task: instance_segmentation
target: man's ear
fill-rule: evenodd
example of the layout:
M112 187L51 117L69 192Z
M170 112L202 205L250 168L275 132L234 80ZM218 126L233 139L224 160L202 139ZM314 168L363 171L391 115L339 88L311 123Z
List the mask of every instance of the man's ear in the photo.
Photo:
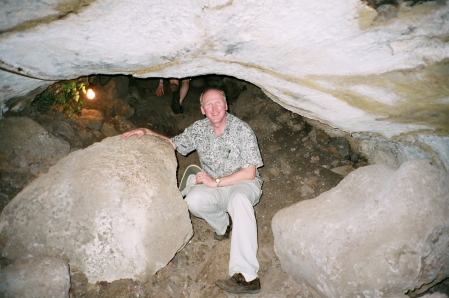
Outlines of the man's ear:
M202 105L200 108L201 108L201 112L204 116L206 114L204 109Z

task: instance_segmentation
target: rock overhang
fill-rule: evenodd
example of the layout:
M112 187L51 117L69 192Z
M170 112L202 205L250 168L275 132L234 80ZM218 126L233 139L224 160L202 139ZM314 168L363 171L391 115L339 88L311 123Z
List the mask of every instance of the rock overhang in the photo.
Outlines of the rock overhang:
M161 77L191 77L207 74L222 74L245 80L258 86L273 100L292 111L350 133L378 134L390 139L405 134L447 136L449 132L449 106L447 86L449 86L449 46L446 39L449 34L449 8L446 1L430 1L421 5L411 6L404 2L397 5L391 17L384 17L362 0L313 2L304 0L292 2L269 1L262 4L251 1L196 1L167 3L163 1L56 1L43 4L39 1L8 4L2 10L5 17L0 24L0 54L2 64L0 100L2 111L15 108L17 99L38 88L47 86L55 81L93 74L125 74L140 78Z

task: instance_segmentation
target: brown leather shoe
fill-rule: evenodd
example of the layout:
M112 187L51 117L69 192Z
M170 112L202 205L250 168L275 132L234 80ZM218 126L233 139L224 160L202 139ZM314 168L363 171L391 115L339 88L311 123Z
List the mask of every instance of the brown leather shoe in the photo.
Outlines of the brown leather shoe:
M246 281L244 277L241 273L235 273L231 278L223 280L218 280L215 285L228 292L238 294L242 294L246 293L250 294L259 293L261 289L259 277L249 282Z
M230 215L229 217L229 224L224 234L222 235L218 235L215 231L214 235L214 239L220 241L224 240L229 238L230 234L230 233L232 230L232 221Z

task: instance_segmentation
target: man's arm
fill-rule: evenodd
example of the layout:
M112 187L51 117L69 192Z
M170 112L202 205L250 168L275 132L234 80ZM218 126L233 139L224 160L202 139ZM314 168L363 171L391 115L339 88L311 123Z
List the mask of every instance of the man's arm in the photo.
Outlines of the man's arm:
M174 149L176 149L176 145L172 142L170 138L163 135L157 133L149 129L145 128L137 128L139 129L135 129L128 132L123 133L121 136L121 138L126 139L134 135L136 135L136 138L139 139L146 134L159 137L166 140L170 142Z
M253 165L242 169L230 175L224 177L220 177L220 187L233 185L239 182L246 180L251 180L255 179L256 175L256 167L257 166ZM200 172L196 174L196 183L202 183L209 187L216 187L217 185L216 181L209 176L206 172Z

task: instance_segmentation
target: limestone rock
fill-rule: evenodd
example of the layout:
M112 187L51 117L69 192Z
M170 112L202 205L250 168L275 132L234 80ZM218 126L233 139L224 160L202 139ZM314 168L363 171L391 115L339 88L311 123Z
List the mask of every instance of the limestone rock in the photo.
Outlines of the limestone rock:
M15 297L38 298L44 297L51 298L68 298L69 294L70 284L69 267L66 261L56 258L38 258L34 259L20 260L4 268L0 272L0 297Z
M100 131L104 121L105 120L101 117L83 116L79 116L77 120L78 123L83 126L93 130Z
M0 202L0 210L31 180L38 176L41 173L45 173L54 164L60 159L68 154L71 146L65 141L50 134L40 125L31 119L22 117L13 117L11 118L0 119L0 193L3 198Z
M118 135L117 131L115 129L114 125L109 123L104 123L101 129L101 132L105 135L109 137L115 136Z
M360 168L350 174L336 187L311 200L303 201L278 212L273 219L272 224L275 241L275 250L281 262L283 270L299 283L304 281L326 297L381 297L398 294L440 281L449 275L449 250L449 174L432 166L428 160L422 159L405 162L397 170L381 164Z
M117 280L123 278L143 280L166 265L179 249L183 247L191 237L193 232L186 203L183 200L176 184L176 173L177 163L173 149L169 143L156 137L147 136L138 140L134 137L125 140L118 136L108 138L85 149L73 152L51 168L47 174L41 176L30 184L7 205L0 216L0 248L3 256L10 260L14 260L30 256L35 257L58 257L69 260L72 268L84 273L90 282Z

